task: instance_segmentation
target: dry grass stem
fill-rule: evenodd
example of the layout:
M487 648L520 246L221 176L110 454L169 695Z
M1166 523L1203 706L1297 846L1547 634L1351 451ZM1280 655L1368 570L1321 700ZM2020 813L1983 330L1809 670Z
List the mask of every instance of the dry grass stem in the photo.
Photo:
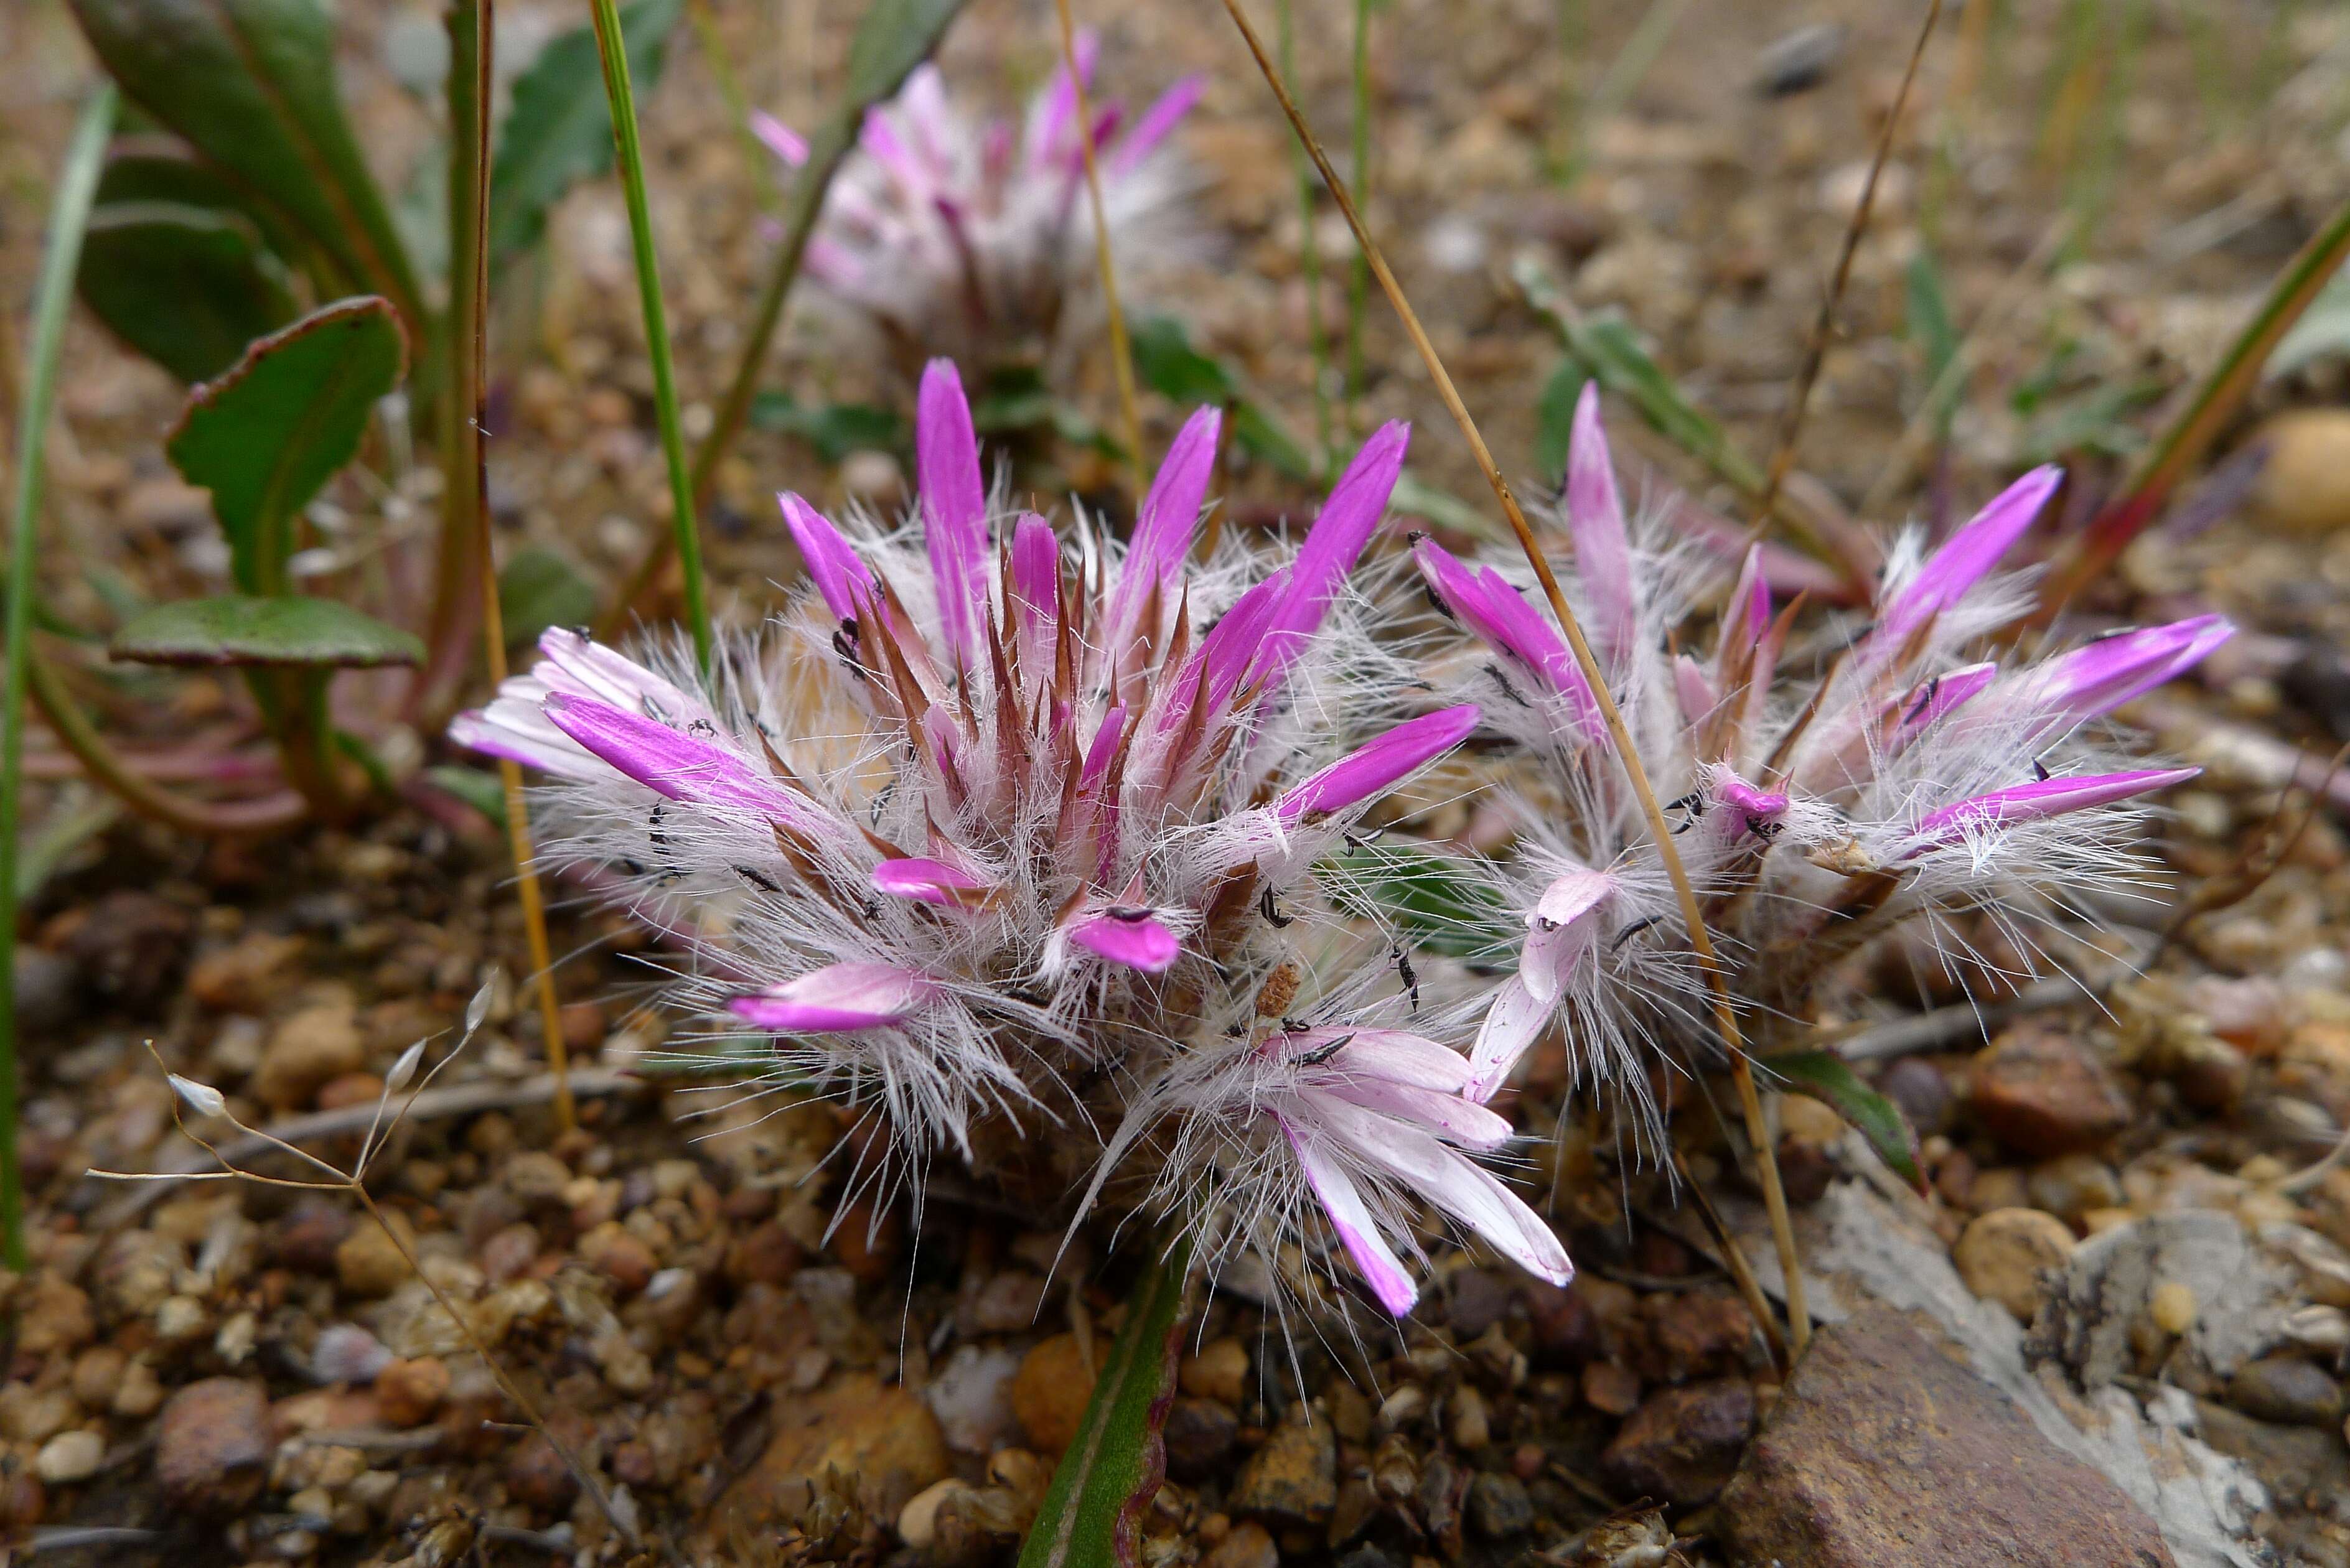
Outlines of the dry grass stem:
M1070 0L1055 0L1064 63L1074 94L1080 151L1094 222L1096 257L1103 293L1113 370L1138 505L1148 488L1148 472L1130 346L1116 284L1114 265L1086 85L1078 67Z

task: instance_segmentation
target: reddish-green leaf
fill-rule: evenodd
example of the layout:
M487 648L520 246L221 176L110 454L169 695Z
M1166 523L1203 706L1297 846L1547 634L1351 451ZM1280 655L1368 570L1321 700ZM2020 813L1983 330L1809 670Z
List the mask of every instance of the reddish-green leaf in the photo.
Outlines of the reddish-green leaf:
M423 653L418 638L332 600L301 596L226 596L171 602L148 610L122 627L110 641L109 653L116 659L151 664L347 668L415 664Z
M1099 1373L1078 1433L1063 1455L1019 1558L1019 1568L1132 1568L1139 1563L1139 1520L1164 1480L1163 1425L1174 1394L1176 1362L1190 1265L1189 1241L1179 1241L1149 1267L1128 1304L1128 1318Z
M265 248L255 224L234 210L152 202L103 203L92 213L77 280L79 294L90 309L130 346L186 382L218 375L235 363L248 343L292 320L296 309L283 265Z
M1831 1051L1810 1051L1757 1058L1759 1067L1784 1081L1783 1087L1824 1102L1860 1132L1885 1164L1918 1190L1925 1191L1925 1180L1918 1162L1918 1138L1893 1102L1862 1082L1847 1063Z

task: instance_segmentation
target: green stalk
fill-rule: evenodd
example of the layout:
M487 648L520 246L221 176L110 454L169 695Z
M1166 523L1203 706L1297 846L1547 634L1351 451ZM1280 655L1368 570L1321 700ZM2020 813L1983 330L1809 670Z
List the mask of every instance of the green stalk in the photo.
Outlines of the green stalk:
M4 709L0 709L0 1262L19 1274L28 1267L16 1142L18 1109L14 972L17 916L19 833L24 714L28 682L36 514L41 496L43 445L54 397L62 337L86 226L118 101L111 82L101 84L85 107L73 136L51 210L48 242L35 298L34 327L19 427L5 615L6 646Z
M2350 254L2350 203L2344 204L2277 276L2264 298L2222 355L2147 450L2122 490L2122 497L2101 513L2052 571L2044 585L2035 623L2050 620L2072 597L2106 570L2133 539L2149 524L2188 469L2202 456L2248 398L2272 352Z
M1373 0L1355 0L1352 57L1351 171L1358 202L1368 203L1373 190L1370 175L1370 106L1367 55L1370 15ZM1370 278L1367 259L1357 246L1350 261L1347 292L1345 400L1346 423L1350 439L1359 432L1359 401L1364 393L1365 371L1363 328Z
M1320 309L1321 259L1316 229L1318 183L1302 142L1292 137L1292 160L1298 186L1301 223L1301 254L1313 379L1312 392L1315 421L1316 460L1326 472L1332 469L1333 422L1328 393L1330 351ZM1295 78L1295 25L1291 0L1280 0L1277 7L1278 47L1284 76Z
M596 35L611 114L618 157L629 213L649 354L652 369L658 426L669 477L673 511L673 534L683 572L687 618L702 670L707 675L712 664L712 635L696 519L696 507L684 450L671 357L646 191L641 148L625 47L615 0L591 0Z

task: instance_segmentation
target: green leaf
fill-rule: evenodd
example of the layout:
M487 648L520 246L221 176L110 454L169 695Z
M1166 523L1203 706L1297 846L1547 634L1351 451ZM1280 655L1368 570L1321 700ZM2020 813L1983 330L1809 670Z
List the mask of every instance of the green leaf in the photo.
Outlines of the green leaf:
M194 389L166 443L167 454L187 481L211 489L213 511L229 540L235 582L247 592L281 592L296 516L328 480L355 454L374 403L399 384L407 351L397 317L388 301L372 296L331 304L251 346L229 374Z
M307 245L297 231L266 202L255 199L216 168L197 159L173 138L155 136L117 138L97 190L99 207L132 202L161 202L239 213L256 225L269 249L284 259L300 256Z
M30 901L48 880L121 817L123 806L112 794L86 793L52 811L35 830L26 835L18 851L16 896L19 904Z
M1651 358L1632 324L1619 314L1596 316L1574 325L1568 348L1607 389L1629 400L1649 424L1742 491L1758 493L1765 482L1761 469L1734 444L1721 424L1699 408Z
M296 311L285 267L264 245L256 225L236 210L151 202L102 204L92 214L78 274L78 293L94 313L130 347L186 382L214 377L234 363L248 343L292 320Z
M1962 386L1949 379L1961 346L1939 271L1929 251L1921 249L1912 259L1906 273L1906 331L1922 350L1921 383L1934 398L1933 417L1947 441L1950 422L1954 417Z
M109 643L109 656L125 661L171 665L343 668L415 664L424 652L420 639L335 601L303 596L263 597L237 595L171 602L152 608L120 628Z
M1863 1083L1846 1062L1831 1051L1810 1051L1757 1058L1758 1066L1785 1081L1783 1087L1824 1102L1860 1132L1888 1168L1923 1193L1927 1187L1918 1161L1918 1138L1893 1102Z
M1498 885L1490 877L1479 875L1482 863L1457 855L1422 847L1367 845L1330 857L1322 863L1336 900L1348 911L1390 922L1430 952L1471 961L1497 961L1504 959L1523 934L1514 929Z
M333 21L322 0L68 0L95 52L128 97L187 140L238 186L283 213L319 249L334 287L378 291L391 299L412 331L423 326L423 309L416 278L338 96Z
M530 67L515 79L491 175L489 250L491 268L538 240L548 211L575 183L609 171L615 158L612 120L593 28L584 25L551 39ZM664 64L668 39L683 12L683 0L634 0L619 12L631 79L640 92L650 92Z
M550 548L534 545L516 550L498 576L501 622L509 647L532 643L550 627L585 625L595 618L598 597L595 587L568 559Z
M2337 272L2314 296L2302 317L2284 333L2267 359L2261 374L2267 378L2280 377L2321 358L2350 354L2350 272Z
M507 826L504 791L501 780L496 775L473 768L452 764L436 764L424 770L424 777L432 784L474 809L502 829Z
M1392 506L1400 514L1420 519L1453 532L1496 540L1508 539L1506 524L1459 497L1426 483L1408 468L1400 473L1391 494Z
M1573 422L1583 387L1590 380L1590 372L1581 360L1571 356L1561 363L1546 382L1537 400L1534 461L1535 471L1548 482L1555 483L1564 475L1570 454Z
M835 403L802 406L787 394L764 391L754 401L749 418L756 428L794 435L811 443L827 464L837 464L856 451L904 452L910 446L910 433L903 419L892 410L862 404Z
M1175 317L1159 316L1137 322L1131 336L1131 349L1138 377L1145 385L1184 410L1203 404L1232 409L1232 440L1243 451L1290 478L1309 482L1319 477L1321 468L1306 447L1267 412L1243 395L1238 376L1220 361L1191 346L1184 324Z
M840 106L851 133L861 124L866 107L895 94L909 74L928 57L965 0L870 0L851 41Z
M1128 1303L1127 1319L1100 1370L1076 1436L1062 1457L1018 1559L1019 1568L1131 1568L1139 1562L1139 1521L1164 1480L1163 1426L1173 1398L1182 1311L1190 1272L1191 1244L1180 1239L1149 1267Z

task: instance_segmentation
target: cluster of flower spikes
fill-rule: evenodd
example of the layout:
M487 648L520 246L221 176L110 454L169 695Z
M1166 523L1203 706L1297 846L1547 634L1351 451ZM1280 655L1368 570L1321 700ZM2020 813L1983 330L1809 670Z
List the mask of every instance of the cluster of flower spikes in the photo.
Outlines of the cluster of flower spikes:
M1670 826L1750 1037L1814 1005L1842 959L1903 923L1917 921L1956 970L1957 915L1976 911L1998 924L2016 954L2039 952L2030 924L2137 878L2144 796L2193 776L2195 769L2129 767L2088 732L2110 710L2189 670L2233 633L2218 615L2111 634L2030 664L1980 658L1981 644L2032 605L2027 578L1994 573L2059 483L2053 467L2027 473L1930 553L1915 535L1898 542L1878 592L1874 620L1807 671L1782 670L1798 605L1775 614L1757 550L1748 552L1726 598L1711 659L1672 645L1712 565L1682 548L1635 548L1596 407L1587 387L1574 424L1562 511L1574 560L1561 575ZM1525 836L1493 892L1518 948L1515 973L1495 992L1473 1048L1469 1096L1484 1101L1554 1022L1562 1026L1575 1081L1619 1091L1640 1134L1658 1130L1656 1068L1702 1060L1714 1037L1678 899L1592 692L1559 629L1499 568L1465 563L1424 536L1413 542L1414 563L1435 605L1482 645L1459 684L1481 700L1489 725L1522 747L1534 784L1512 789L1507 805Z
M805 260L809 275L830 302L874 327L896 361L910 370L933 354L983 368L1025 358L1046 361L1099 325L1101 308L1094 229L1079 136L1091 134L1105 213L1120 279L1139 287L1199 248L1183 202L1191 182L1168 139L1199 98L1205 78L1187 77L1164 93L1129 127L1119 101L1090 103L1092 125L1079 128L1076 87L1065 66L1031 101L1023 124L977 120L953 102L935 65L917 67L895 99L868 112L858 146L835 178ZM753 128L782 161L795 168L807 158L807 143L772 116L756 115ZM1097 41L1081 34L1075 55L1081 77L1090 88Z
M933 362L919 389L915 514L905 532L835 524L794 494L780 498L811 585L758 640L730 642L707 682L675 648L643 663L558 629L542 640L543 660L452 730L457 741L548 774L536 799L545 856L598 873L622 905L666 929L700 930L676 996L723 1036L755 1036L773 1080L866 1106L901 1174L950 1156L1045 1213L1091 1178L1085 1202L1171 1220L1211 1266L1251 1251L1288 1288L1336 1278L1343 1252L1390 1311L1410 1308L1419 1224L1446 1219L1552 1281L1572 1272L1552 1230L1474 1158L1508 1142L1511 1124L1467 1096L1469 1007L1420 1004L1406 953L1367 922L1328 868L1365 807L1460 742L1479 718L1467 703L1366 727L1377 654L1346 587L1399 474L1408 431L1389 424L1366 441L1291 559L1266 576L1236 543L1191 566L1220 415L1198 411L1171 445L1123 550L1081 524L1071 551L1044 518L990 504L962 388L950 362Z

